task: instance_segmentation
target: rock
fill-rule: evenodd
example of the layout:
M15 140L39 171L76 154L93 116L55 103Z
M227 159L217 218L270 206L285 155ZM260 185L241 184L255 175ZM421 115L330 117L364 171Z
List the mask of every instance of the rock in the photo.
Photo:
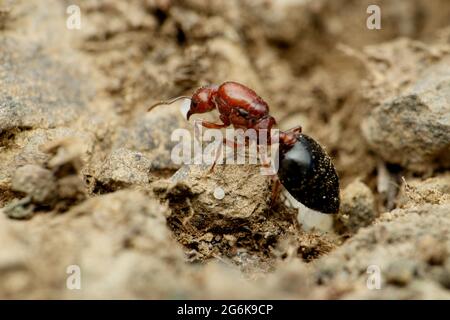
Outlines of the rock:
M62 206L68 206L76 204L86 199L87 193L87 187L80 176L76 174L74 174L58 178L57 183L58 188L57 193L57 198L59 202L68 202L65 204Z
M88 141L83 141L80 136L73 134L58 138L40 146L40 150L51 156L50 157L46 164L49 168L56 169L66 165L71 164L76 171L80 171L83 166L83 160L86 160L86 156L92 149L92 142Z
M191 130L191 125L184 119L182 114L178 109L177 104L167 106L163 105L146 114L137 116L132 122L130 126L120 130L113 146L113 149L127 149L139 152L148 159L150 166L150 171L173 171L178 169L180 165L174 163L171 159L171 155L172 149L179 143L176 141L172 141L171 138L173 132L178 129Z
M346 233L353 234L357 232L359 228L367 226L372 223L377 216L377 212L375 210L375 201L371 190L363 183L357 180L350 184L342 191L340 211L335 218L335 228L341 233Z
M436 238L431 235L424 235L418 239L417 244L417 248L419 256L426 262L431 265L442 265L446 260L448 256L448 253L446 245L439 242Z
M271 198L271 182L268 176L261 175L259 166L243 165L227 165L216 165L212 173L208 172L210 166L206 165L193 165L184 167L172 177L172 181L182 181L191 186L197 195L193 202L193 206L195 211L202 215L207 214L213 216L221 216L225 218L240 218L247 219L253 216L261 215L268 210L268 206ZM223 197L218 197L219 190Z
M432 56L431 51L439 52L439 47L431 49L421 49L420 44L403 41L399 41L382 46L380 51L385 50L385 58L391 67L387 71L382 63L374 64L371 69L381 73L380 78L373 89L372 99L375 107L362 123L362 129L365 137L370 145L386 162L398 164L415 171L424 171L430 168L450 167L450 75L449 56L444 54Z
M363 131L370 144L386 161L399 164L413 170L418 170L432 166L435 161L443 161L442 165L447 167L449 163L447 159L450 152L450 120L444 118L450 113L450 109L442 108L434 113L432 107L424 102L419 95L412 94L408 96L400 97L375 109L363 124ZM450 90L448 93L436 92L436 95L442 99L450 99Z
M9 204L2 209L0 209L7 216L12 219L29 219L34 216L35 205L31 203L31 197L28 196L19 200L17 199L12 200Z
M91 134L78 130L65 127L51 129L38 129L20 133L15 138L15 144L20 147L16 152L16 155L11 159L14 163L19 165L32 164L46 165L53 167L69 162L76 158L84 163L88 162L91 153L94 147L94 138ZM53 151L61 152L52 162Z
M0 296L3 300L7 298L12 299L18 296L30 296L30 290L35 288L32 284L40 281L33 276L33 269L30 263L34 252L31 250L32 244L27 243L26 239L35 234L34 230L28 229L22 224L17 224L17 222L9 219L4 215L0 213L0 243L7 246L8 250L0 250ZM44 288L41 292L46 290Z
M96 178L103 188L106 188L112 190L132 185L143 185L148 184L151 178L150 171L152 164L150 160L141 153L122 148L113 150L95 172Z
M188 272L189 266L185 264L182 250L175 242L166 226L167 209L156 200L139 191L120 191L110 194L93 198L74 207L63 215L43 215L37 216L26 224L19 224L0 216L1 243L11 249L0 252L0 297L78 298L83 297L99 298L105 296L134 298L141 297L166 298L186 295L190 290ZM68 277L67 271L69 266L78 266L81 273L81 290L68 290L66 285Z
M169 227L173 230L178 241L189 248L196 248L196 256L205 259L217 256L229 257L239 264L252 265L264 268L264 264L271 246L282 236L298 232L292 218L292 213L281 208L275 212L270 210L269 206L271 198L271 178L260 174L260 167L255 165L233 165L229 164L221 165L217 164L213 172L209 172L209 165L192 165L183 167L164 185L159 184L154 186L154 191L167 202L171 210L168 220ZM233 238L231 246L229 240Z
M439 280L427 269L436 266L430 266L418 252L417 238L424 236L432 236L447 252L450 247L450 239L448 231L450 227L450 204L435 205L427 204L405 209L397 209L389 213L382 214L375 223L359 230L356 234L335 250L326 256L320 258L314 262L317 266L316 277L326 278L326 283L329 291L324 297L336 297L333 290L335 283L339 284L342 279L356 285L352 289L343 293L338 297L365 297L368 293L366 284L369 266L376 266L381 273L382 279L382 290L372 290L370 297L413 298L449 297L448 293L440 290L428 290L424 285L440 288ZM398 291L399 286L408 285L408 290Z
M75 207L71 211L67 213L66 222L78 228L86 227L96 225L99 227L98 232L107 234L118 245L124 245L138 249L153 251L157 252L163 256L168 255L178 250L175 249L171 250L170 247L176 247L170 237L170 233L165 226L166 221L167 209L156 200L139 191L130 191L124 190L90 199ZM92 239L97 238L93 234Z
M17 170L14 175L12 182L12 189L15 191L24 193L31 198L31 201L40 204L47 203L53 199L54 199L56 190L56 181L51 171L36 165L25 165Z
M41 150L50 156L46 163L48 167L52 169L54 175L57 180L57 188L56 197L57 201L56 210L64 211L69 207L78 203L86 198L87 194L87 187L81 174L84 164L84 160L89 149L85 142L76 137L67 137L55 140L41 146Z
M0 161L5 165L0 168L0 185L4 186L10 184L11 174L17 167L27 164L41 164L46 161L46 155L38 149L40 145L47 142L53 138L71 135L81 136L86 143L92 142L92 137L83 128L67 128L72 125L77 127L76 121L87 113L89 100L93 93L93 87L81 70L79 61L69 63L64 58L70 55L55 50L54 55L62 58L56 58L50 55L48 51L52 52L51 48L29 40L24 41L20 38L5 36L0 39L0 45L2 49L0 53L0 105L0 146L2 150L0 154ZM44 14L40 10L35 14L44 20L54 13L46 12L45 18L40 14ZM34 24L40 24L39 20Z
M0 299L71 299L103 298L148 299L313 298L449 299L449 205L444 176L446 155L437 153L444 138L430 135L432 147L414 154L395 154L397 163L421 172L434 169L437 176L420 185L407 170L398 169L384 184L397 185L403 173L407 182L404 187L405 202L349 237L301 230L294 211L279 202L269 208L271 179L263 180L252 166L217 167L213 174L198 166L183 167L169 182L157 178L170 176L181 167L170 158L175 143L170 136L177 128L191 129L191 125L178 115L177 105L163 106L148 114L144 109L155 101L189 94L201 85L233 80L247 84L267 101L282 130L298 124L325 144L335 160L344 186L359 177L374 187L378 158L363 141L360 126L369 109L414 95L433 117L446 107L435 101L446 90L429 83L410 88L440 71L431 68L448 62L443 48L432 44L435 29L448 24L448 0L381 1L383 32L360 28L362 14L372 1L264 1L144 0L124 2L113 0L81 0L82 28L78 30L65 29L67 0L21 1L0 1L0 207L11 202L8 217L25 218L46 210L28 221L15 221L0 213ZM14 173L27 164L51 171L56 184L53 205L35 203L31 196L10 190ZM382 50L370 56L378 77L368 93L380 93L370 104L362 100L360 87L367 74L362 62L342 56L334 47L339 41L357 49L370 42ZM383 279L382 290L368 290L368 266L379 265ZM408 40L397 46L379 42L401 36L428 40L426 45ZM81 290L68 290L74 271L81 271ZM442 131L443 123L426 122L423 130ZM384 157L397 148L384 151L377 140L372 148ZM156 199L147 186L151 182L160 199ZM412 116L423 115L423 110L411 110ZM439 41L449 43L448 31ZM421 145L408 136L405 143ZM415 162L402 164L406 156ZM217 116L215 112L197 117ZM94 87L98 93L89 99ZM75 136L83 143L72 143ZM389 187L382 190L391 196Z
M91 199L74 208L63 216L55 223L59 235L67 226L72 232L68 246L71 250L71 263L80 266L86 285L83 289L85 296L98 297L111 294L116 297L168 297L183 293L186 289L185 280L181 280L179 273L184 273L184 261L183 254L180 248L174 241L166 225L167 209L156 200L138 191L127 191L123 190ZM79 232L85 234L81 243L74 237ZM66 291L66 295L76 298L76 294ZM128 287L125 293L121 288Z
M14 191L24 193L26 197L21 200L13 202L4 209L5 213L12 218L27 218L31 217L35 205L44 206L47 208L63 211L68 207L77 203L85 199L87 194L87 188L80 174L83 164L82 158L86 153L86 145L74 137L66 137L39 146L38 148L43 155L44 162L47 168L36 164L27 164L17 169L12 179L11 188Z
M407 260L403 259L398 260L394 261L389 265L384 273L385 280L389 283L400 286L405 286L409 284L413 279L414 275L416 271L416 265L414 261Z
M11 130L15 128L47 128L64 125L77 118L85 109L90 89L77 71L66 65L60 63L44 53L40 45L29 41L24 42L8 37L2 37L0 44L1 49L0 56L0 81L2 85L0 89L0 131Z

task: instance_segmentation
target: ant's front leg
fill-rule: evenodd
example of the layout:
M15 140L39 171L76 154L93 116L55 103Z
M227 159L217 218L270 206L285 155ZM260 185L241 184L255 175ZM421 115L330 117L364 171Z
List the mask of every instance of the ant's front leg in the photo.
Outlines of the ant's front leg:
M220 129L225 128L229 126L229 124L221 123L223 124L218 124L210 122L204 120L198 119L199 120L194 120L194 135L198 142L199 141L200 133L200 128L203 127L211 129Z

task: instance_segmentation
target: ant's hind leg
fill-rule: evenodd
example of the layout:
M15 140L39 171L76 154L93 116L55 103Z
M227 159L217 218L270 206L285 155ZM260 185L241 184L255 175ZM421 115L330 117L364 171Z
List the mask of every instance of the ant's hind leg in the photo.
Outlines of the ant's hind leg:
M301 126L298 126L294 127L284 132L287 133L293 133L297 135L300 135L302 131L302 127Z
M272 178L273 181L271 198L270 207L271 208L273 207L280 193L281 187L281 183L277 176L275 174Z

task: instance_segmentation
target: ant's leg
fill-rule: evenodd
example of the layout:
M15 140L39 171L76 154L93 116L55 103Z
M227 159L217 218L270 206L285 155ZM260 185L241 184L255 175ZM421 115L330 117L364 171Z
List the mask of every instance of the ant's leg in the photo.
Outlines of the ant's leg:
M265 150L262 150L265 152L261 152L261 148L263 148L263 146L259 144L257 144L257 148L259 159L260 157L261 165L264 167L270 167L270 159L267 155L267 147L269 146L264 146Z
M218 160L223 148L223 144L225 144L229 146L235 148L237 148L242 145L240 144L239 144L235 141L229 141L228 139L224 138L221 144L220 143L216 151L215 158L215 159L210 169L209 168L209 172L212 172Z
M212 165L209 170L209 173L212 173L217 162L221 153L222 153L223 145L223 143L219 144L217 149L216 152L214 161Z
M215 129L220 129L228 127L230 125L224 124L218 124L202 120L200 120L200 125L206 128Z
M276 167L273 166L272 157L273 156L268 156L267 151L261 152L258 148L258 158L260 161L261 168L260 171L262 175L271 176L276 176L277 172L276 171ZM257 146L260 147L260 145Z
M200 120L194 120L194 135L198 142L199 140L200 132L200 126L211 129L220 129L225 128L229 126L228 124L218 124L214 123L199 119Z
M281 187L281 183L277 176L275 174L273 177L272 175L273 182L271 199L270 206L271 209L275 203L276 199L277 199L280 192Z
M297 135L300 135L302 131L302 127L301 126L298 126L294 127L284 132L287 133L293 133Z
M273 157L276 157L277 155L273 153L278 152L277 144L279 147L279 143L278 140L280 139L275 139L276 135L276 134L271 131L270 130L270 134L267 139L267 140L264 145L262 145L260 140L257 146L258 146L258 157L260 161L262 167L271 169L265 172L266 175L276 175L275 168L272 167L272 163ZM274 148L275 145L275 150Z

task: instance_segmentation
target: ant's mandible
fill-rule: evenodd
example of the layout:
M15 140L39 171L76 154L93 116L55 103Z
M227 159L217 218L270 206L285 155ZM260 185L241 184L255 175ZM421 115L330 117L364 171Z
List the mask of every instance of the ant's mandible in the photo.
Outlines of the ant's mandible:
M280 182L295 199L310 208L325 213L338 213L340 203L339 192L339 180L335 168L326 152L315 140L301 132L301 127L299 126L279 133L280 152L276 186L274 190L278 188ZM181 96L171 100L159 102L151 106L148 111L159 105L172 103L181 99L191 99L191 104L187 116L188 121L191 115L205 113L217 109L222 123L216 123L200 120L199 123L204 127L214 129L222 129L231 125L236 128L247 129L254 129L257 133L264 128L269 133L268 140L270 144L270 134L272 127L277 124L275 120L269 113L269 105L251 89L236 82L225 82L219 86L213 85L202 87L195 91L192 97Z

